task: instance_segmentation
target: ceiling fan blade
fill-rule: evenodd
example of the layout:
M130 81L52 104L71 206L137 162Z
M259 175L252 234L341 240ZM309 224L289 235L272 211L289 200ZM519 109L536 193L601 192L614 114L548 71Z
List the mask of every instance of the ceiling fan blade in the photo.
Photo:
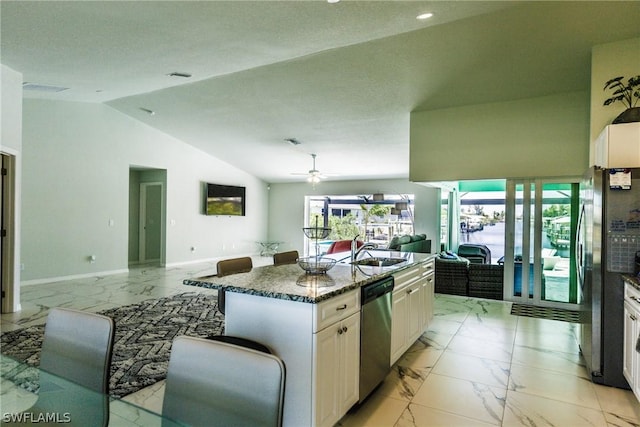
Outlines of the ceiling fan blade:
M302 176L307 176L309 180L317 179L317 180L321 179L325 179L331 176L340 176L336 174L327 173L323 173L316 169L316 163L315 165L316 156L315 154L311 154L313 160L312 165L312 169L305 173L291 173L291 175Z

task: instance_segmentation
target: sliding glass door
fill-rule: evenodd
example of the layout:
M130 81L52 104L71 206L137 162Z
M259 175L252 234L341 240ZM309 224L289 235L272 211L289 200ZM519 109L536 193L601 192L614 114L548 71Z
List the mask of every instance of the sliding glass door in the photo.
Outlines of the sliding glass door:
M505 266L505 295L507 299L528 304L563 307L577 303L577 286L574 257L575 241L579 197L577 180L523 180L507 180L506 245L503 262Z

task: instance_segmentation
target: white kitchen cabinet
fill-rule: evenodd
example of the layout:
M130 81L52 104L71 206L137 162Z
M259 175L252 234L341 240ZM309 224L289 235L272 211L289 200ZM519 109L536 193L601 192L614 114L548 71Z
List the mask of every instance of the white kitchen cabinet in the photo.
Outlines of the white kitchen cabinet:
M424 305L422 280L418 280L409 286L406 291L408 299L408 317L407 344L409 346L419 338L423 331Z
M335 424L359 398L360 298L360 289L355 289L316 304L306 303L234 292L226 292L226 306L225 325L226 333L252 339L266 344L284 361L286 369L285 400L283 426L327 426Z
M407 293L402 290L395 288L392 294L392 323L391 342L390 365L393 365L402 355L406 350L406 336L408 328L408 298Z
M624 306L624 343L623 366L623 372L624 376L632 387L636 381L635 380L637 376L636 368L634 362L635 345L631 345L636 337L638 313L625 301Z
M392 366L422 334L430 322L433 316L433 261L431 260L400 271L394 275L394 290L392 296L392 314L391 351L390 362Z
M421 265L423 279L422 282L422 294L424 302L423 316L422 322L423 324L423 330L427 329L433 320L434 312L434 300L435 278L434 261L433 259L426 262Z
M640 292L631 285L626 282L625 286L624 311L624 339L623 362L623 375L627 380L635 395L640 401L640 354L637 348L637 344L640 339Z
M595 141L595 166L599 166L603 168L621 168L640 167L640 123L620 123L622 124L607 125Z
M315 426L333 426L359 399L359 364L360 344L360 313L356 313L342 320L328 326L315 334L314 343L315 348L314 355L315 409Z

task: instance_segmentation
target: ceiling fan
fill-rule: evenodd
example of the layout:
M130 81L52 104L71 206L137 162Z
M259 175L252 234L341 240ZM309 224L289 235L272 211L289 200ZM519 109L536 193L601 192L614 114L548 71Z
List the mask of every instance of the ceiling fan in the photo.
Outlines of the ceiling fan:
M307 181L313 184L320 182L320 180L327 178L328 174L324 174L319 171L316 167L316 154L310 154L313 160L312 167L307 173L293 173L293 175L307 175Z

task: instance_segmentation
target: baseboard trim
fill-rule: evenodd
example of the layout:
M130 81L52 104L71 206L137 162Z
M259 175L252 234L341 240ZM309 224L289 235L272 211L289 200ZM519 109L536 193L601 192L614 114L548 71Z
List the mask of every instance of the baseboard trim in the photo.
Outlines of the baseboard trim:
M165 268L175 268L189 265L205 263L210 263L208 262L216 263L221 260L232 258L248 256L253 258L256 257L260 258L259 253L252 253L250 254L238 254L223 256L214 257L210 258L194 260L178 262L169 263L165 264Z
M64 281L80 279L98 277L105 276L128 273L130 269L122 269L120 270L114 270L92 273L74 275L54 277L40 279L36 279L21 281L21 286L26 286L57 282Z

